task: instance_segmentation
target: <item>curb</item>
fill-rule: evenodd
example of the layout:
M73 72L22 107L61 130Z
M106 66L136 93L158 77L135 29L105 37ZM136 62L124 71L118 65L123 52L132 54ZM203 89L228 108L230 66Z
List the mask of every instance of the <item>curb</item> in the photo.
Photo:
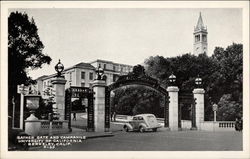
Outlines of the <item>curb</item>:
M104 137L113 137L115 135L113 134L104 134L100 135L96 135L90 136L86 136L86 139L90 139Z

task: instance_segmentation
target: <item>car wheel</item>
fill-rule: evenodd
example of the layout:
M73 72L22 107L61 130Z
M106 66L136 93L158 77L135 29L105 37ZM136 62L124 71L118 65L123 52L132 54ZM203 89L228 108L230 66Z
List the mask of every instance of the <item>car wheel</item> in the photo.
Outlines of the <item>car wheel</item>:
M139 130L142 134L145 130L142 125L139 129Z
M130 129L126 126L124 126L124 131L128 132L129 130Z
M154 128L152 129L154 133L155 132L157 131L157 128Z

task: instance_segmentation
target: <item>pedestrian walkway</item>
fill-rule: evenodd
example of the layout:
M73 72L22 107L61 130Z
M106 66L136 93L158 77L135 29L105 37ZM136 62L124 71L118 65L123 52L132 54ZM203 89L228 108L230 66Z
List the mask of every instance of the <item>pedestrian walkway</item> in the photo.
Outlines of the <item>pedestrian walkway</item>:
M87 140L88 139L92 138L105 137L110 137L114 136L112 132L88 132L85 130L77 128L72 127L72 132L70 132L63 134L57 135L60 136L85 136Z

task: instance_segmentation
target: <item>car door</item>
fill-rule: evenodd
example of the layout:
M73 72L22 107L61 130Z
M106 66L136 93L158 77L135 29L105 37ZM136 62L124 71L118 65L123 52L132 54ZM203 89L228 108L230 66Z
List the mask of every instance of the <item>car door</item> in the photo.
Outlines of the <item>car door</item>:
M138 117L133 117L131 123L130 123L134 130L137 130L138 128Z

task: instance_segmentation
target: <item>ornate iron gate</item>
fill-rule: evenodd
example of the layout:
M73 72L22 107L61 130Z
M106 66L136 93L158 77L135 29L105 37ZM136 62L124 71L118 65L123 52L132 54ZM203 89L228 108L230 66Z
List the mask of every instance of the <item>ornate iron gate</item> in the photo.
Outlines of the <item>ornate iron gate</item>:
M105 87L105 127L105 131L108 131L106 129L109 129L110 127L110 92L108 88L109 87Z
M146 86L151 88L162 94L165 98L164 117L165 115L164 123L164 127L169 127L169 96L167 91L159 84L158 80L155 79L145 74L144 69L142 66L135 66L133 70L133 72L131 72L127 75L120 76L117 81L110 85L106 87L105 92L105 128L109 128L110 126L110 92L115 89L123 86L132 85L134 84Z
M196 104L195 100L193 96L193 93L191 92L180 91L179 93L179 97L178 102L179 100L178 109L179 113L178 114L178 128L182 129L180 128L182 127L181 124L182 110L183 106L188 105L190 106L191 112L191 128L192 130L196 130L197 129L196 124L196 119L195 115L196 117L195 110Z
M67 89L66 88L65 95L65 120L68 120L69 124L68 125L69 130L72 131L71 124L71 113L72 107L71 98L87 98L88 100L87 120L87 131L94 131L94 104L93 106L94 93L92 89L85 87L71 87Z

